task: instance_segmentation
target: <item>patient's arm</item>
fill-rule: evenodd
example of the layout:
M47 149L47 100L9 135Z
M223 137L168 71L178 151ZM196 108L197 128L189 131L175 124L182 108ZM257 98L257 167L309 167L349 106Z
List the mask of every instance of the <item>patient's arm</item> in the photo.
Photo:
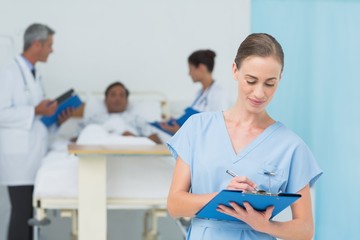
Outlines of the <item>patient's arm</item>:
M162 142L160 138L159 138L157 134L152 134L148 136L148 138L158 144L161 144Z
M124 131L122 134L122 136L136 136L136 135L129 131Z
M148 137L148 138L158 144L161 144L162 142L158 136L157 134L152 134L146 137ZM130 131L126 131L121 135L126 136L136 136L136 135L130 132Z

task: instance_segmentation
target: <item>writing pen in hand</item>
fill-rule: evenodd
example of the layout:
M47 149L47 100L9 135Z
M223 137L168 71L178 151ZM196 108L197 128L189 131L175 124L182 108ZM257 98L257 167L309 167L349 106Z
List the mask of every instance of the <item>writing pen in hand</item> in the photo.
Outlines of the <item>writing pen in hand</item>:
M234 177L238 176L233 172L229 170L226 170L226 173L233 177ZM261 192L265 190L261 190L257 188L254 188L256 192L260 192L259 191Z
M237 175L231 171L230 170L226 170L226 173L233 177L236 177Z

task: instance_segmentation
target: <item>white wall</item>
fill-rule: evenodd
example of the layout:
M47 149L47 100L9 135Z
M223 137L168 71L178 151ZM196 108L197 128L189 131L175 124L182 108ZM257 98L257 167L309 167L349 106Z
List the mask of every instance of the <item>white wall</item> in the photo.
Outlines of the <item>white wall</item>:
M30 23L37 22L46 23L56 30L54 52L46 65L38 64L46 80L45 85L49 97L54 97L70 87L84 91L103 90L107 84L117 79L122 81L133 91L153 90L165 92L170 101L181 101L190 104L195 92L201 86L195 86L188 75L187 58L191 52L198 49L209 48L214 50L217 54L214 78L224 86L231 96L235 96L234 83L231 74L231 65L234 58L239 44L250 31L250 0L229 0L225 1L209 0L155 0L151 1L141 0L70 0L58 1L36 0L31 1L21 0L14 1L8 0L1 0L0 17L0 33L12 35L15 39L17 52L21 52L23 31Z
M49 97L54 97L71 87L81 91L102 91L111 82L115 80L121 80L133 91L160 91L166 94L174 109L191 103L194 94L201 86L195 86L188 75L187 58L192 51L199 49L210 48L217 53L214 77L228 92L230 96L234 97L236 93L235 83L232 79L231 72L231 65L239 44L250 31L250 0L155 0L151 1L141 0L66 0L59 1L39 0L0 0L0 35L7 35L13 37L15 48L14 54L21 53L23 32L28 25L34 22L46 23L56 31L53 54L46 65L42 64L38 66L42 72L45 79L45 88ZM0 188L0 240L5 239L8 213L8 202L5 188ZM4 52L0 49L0 55L5 56Z

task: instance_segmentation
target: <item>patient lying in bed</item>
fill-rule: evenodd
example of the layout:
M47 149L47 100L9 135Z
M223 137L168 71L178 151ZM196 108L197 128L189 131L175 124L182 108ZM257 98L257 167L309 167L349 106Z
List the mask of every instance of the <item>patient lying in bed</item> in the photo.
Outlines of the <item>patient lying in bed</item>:
M153 128L149 125L145 119L133 112L128 108L129 103L128 99L129 95L129 92L125 85L120 82L114 82L108 86L105 92L104 108L107 110L103 111L100 111L92 115L87 117L84 121L84 125L95 124L101 125L107 132L124 136L135 136L146 137L159 144L161 141Z
M78 157L74 155L69 155L67 148L70 138L79 134L78 144L96 144L111 145L115 143L121 145L129 144L134 146L153 145L160 142L153 132L153 128L146 122L157 120L149 118L149 115L144 115L145 119L139 116L145 109L152 114L160 117L158 104L153 101L147 101L143 108L139 107L139 102L128 102L129 93L122 83L114 83L107 88L104 99L97 97L87 98L84 111L79 114L82 118L72 118L59 128L58 134L54 138L48 154L43 160L42 165L37 173L33 197L34 206L38 212L37 216L38 220L42 220L42 211L48 209L77 209L78 185ZM107 173L106 177L107 187L108 207L112 209L152 209L157 208L166 209L166 199L172 176L174 160L168 156L135 156L127 157L112 156L107 161Z

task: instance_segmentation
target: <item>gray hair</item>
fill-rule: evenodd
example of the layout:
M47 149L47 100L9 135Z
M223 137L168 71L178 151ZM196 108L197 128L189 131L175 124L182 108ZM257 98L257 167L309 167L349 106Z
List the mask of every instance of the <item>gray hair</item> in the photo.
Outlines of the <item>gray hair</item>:
M39 24L35 23L35 24L30 25L26 30L24 34L24 51L25 51L31 46L33 42L38 41L45 41L48 39L49 35L54 35L55 33L55 31L49 27L43 24Z

